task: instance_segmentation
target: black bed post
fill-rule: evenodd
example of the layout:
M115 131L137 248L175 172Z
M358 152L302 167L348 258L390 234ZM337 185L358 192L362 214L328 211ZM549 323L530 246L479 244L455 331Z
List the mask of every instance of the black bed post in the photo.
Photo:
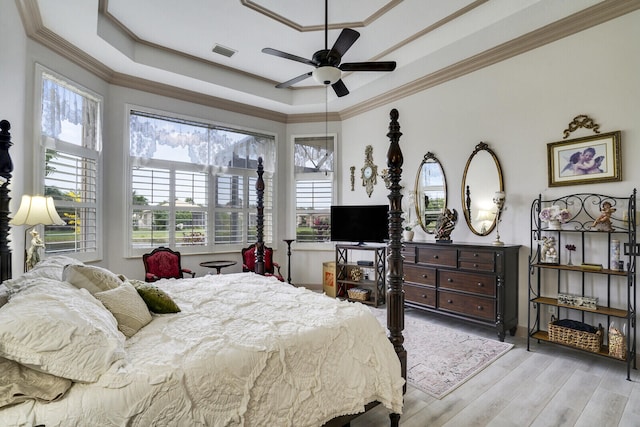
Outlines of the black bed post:
M13 166L9 151L11 145L10 124L6 119L0 122L0 175L3 179L0 179L0 274L0 282L4 281L12 277L12 255L9 246L9 233L10 229L9 222L9 213L10 215L9 204L10 200L8 187L12 176Z
M389 338L400 360L402 377L406 379L407 353L403 346L404 338L402 332L404 328L404 302L403 279L403 262L401 237L402 233L402 198L400 181L402 172L403 156L399 144L399 140L402 135L398 121L399 114L396 109L391 109L389 131L387 135L390 140L390 146L387 155L387 164L389 172L390 187L389 200L389 242L387 260L388 271L387 276L387 327L389 331ZM400 414L390 414L391 425L398 425ZM404 389L406 393L406 382Z
M264 169L262 157L258 157L258 162L257 173L258 177L255 185L257 198L257 209L256 232L257 241L256 242L256 253L255 251L256 258L254 271L258 274L265 275L264 252L263 230L264 224L264 190L265 186L263 178Z

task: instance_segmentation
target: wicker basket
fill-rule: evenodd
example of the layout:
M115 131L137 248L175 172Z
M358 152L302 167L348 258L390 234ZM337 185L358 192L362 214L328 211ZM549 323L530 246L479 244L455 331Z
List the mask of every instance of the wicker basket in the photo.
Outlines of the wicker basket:
M609 356L624 360L626 359L627 348L626 347L626 339L624 335L619 333L609 333L608 338Z
M366 301L369 299L370 291L371 290L355 287L347 290L348 296L350 299L360 301Z
M563 321L559 320L556 321L552 316L551 322L548 325L548 333L550 341L559 343L574 347L591 352L599 352L602 346L603 334L603 327L600 325L595 333L593 333L576 329L570 327L562 326ZM590 325L583 324L586 328Z

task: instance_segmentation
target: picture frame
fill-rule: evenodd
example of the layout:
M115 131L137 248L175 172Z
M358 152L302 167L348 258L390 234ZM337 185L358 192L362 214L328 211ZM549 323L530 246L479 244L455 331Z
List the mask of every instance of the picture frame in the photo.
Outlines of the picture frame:
M618 181L622 181L621 164L621 131L607 133L569 140L550 143L547 144L548 174L548 185L552 187Z

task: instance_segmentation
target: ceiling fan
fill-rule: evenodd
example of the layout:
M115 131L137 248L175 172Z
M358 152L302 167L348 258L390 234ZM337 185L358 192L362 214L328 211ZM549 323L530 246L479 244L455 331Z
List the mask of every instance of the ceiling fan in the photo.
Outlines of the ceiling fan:
M357 31L347 28L343 29L338 38L331 49L328 48L328 0L325 0L325 48L314 53L311 60L271 48L264 48L261 52L303 63L315 67L315 70L301 75L277 85L276 88L286 88L307 78L313 76L317 82L326 85L331 85L338 97L346 96L349 92L341 78L342 72L369 71L387 72L395 69L396 61L364 62L340 63L343 56L359 37L360 35Z

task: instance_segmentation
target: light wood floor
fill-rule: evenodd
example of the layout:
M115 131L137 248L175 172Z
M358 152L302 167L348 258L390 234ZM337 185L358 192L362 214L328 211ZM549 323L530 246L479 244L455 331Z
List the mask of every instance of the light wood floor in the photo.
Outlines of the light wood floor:
M572 426L604 427L609 426L640 427L640 371L631 369L631 381L626 381L626 363L552 344L532 342L531 351L527 351L526 331L518 331L516 338L507 335L506 341L515 344L513 348L491 365L450 394L439 400L409 385L405 397L404 413L399 424L404 427L449 426L461 427L474 426L539 426L543 427ZM407 310L407 315L424 315L447 326L464 330L480 335L497 339L496 335L492 329L453 320L438 315L419 313L414 310ZM361 416L351 423L351 427L389 426L387 409L379 405L375 409Z

